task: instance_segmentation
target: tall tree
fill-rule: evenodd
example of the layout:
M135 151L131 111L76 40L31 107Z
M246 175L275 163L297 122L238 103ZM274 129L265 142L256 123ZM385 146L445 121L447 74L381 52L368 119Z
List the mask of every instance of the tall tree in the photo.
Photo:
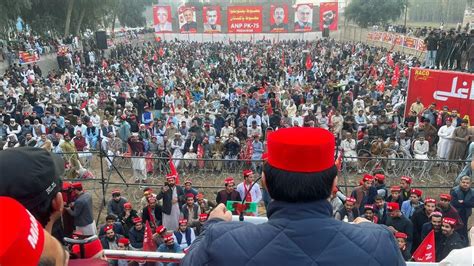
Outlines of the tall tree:
M17 20L25 10L29 10L31 7L31 0L0 0L0 31L5 33L15 24Z
M68 0L67 12L66 15L65 28L64 35L65 37L69 35L70 31L71 18L75 0Z
M354 22L360 26L364 28L368 27L370 25L387 22L391 20L397 20L401 16L404 11L406 3L406 0L352 0L344 12L349 20Z

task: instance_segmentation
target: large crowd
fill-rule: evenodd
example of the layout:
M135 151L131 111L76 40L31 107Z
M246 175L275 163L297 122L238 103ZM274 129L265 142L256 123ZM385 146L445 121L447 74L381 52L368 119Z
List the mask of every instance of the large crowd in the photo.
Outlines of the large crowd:
M189 247L201 230L209 211L215 204L230 201L264 202L265 207L271 199L266 191L253 183L254 177L260 175L267 136L280 128L299 127L320 127L333 133L338 147L344 154L343 162L358 169L365 157L394 155L423 160L434 158L471 161L474 153L474 132L467 121L454 110L432 104L425 107L420 100L408 106L410 116L404 116L409 68L422 65L416 57L362 44L323 39L312 41L202 43L177 41L149 43L137 46L118 44L106 58L98 51L77 51L71 57L70 67L60 72L42 73L36 65L12 65L0 79L0 147L7 151L19 147L36 147L61 155L66 163L67 169L62 189L66 205L62 220L62 234L72 237L100 235L103 248L142 250L146 225L150 225L157 250L165 252L181 252ZM456 180L456 187L437 198L424 198L421 190L411 187L412 177L402 176L399 184L386 185L384 174L364 174L360 184L349 196L335 190L330 198L335 218L350 222L360 216L376 223L387 225L397 238L402 253L407 261L431 228L436 232L438 261L454 249L468 245L468 222L474 202L474 192L471 187L472 168L468 162ZM116 155L131 155L133 174L137 182L146 182L157 173L147 162L147 156L172 157L173 165L180 171L202 167L197 159L227 159L206 165L218 172L240 159L256 160L240 177L243 181L234 189L236 183L232 177L223 181L225 185L215 198L207 198L192 187L192 181L185 179L183 188L176 184L176 175L167 174L165 185L156 191L146 189L140 206L133 206L115 189L108 204L106 223L97 227L93 217L92 195L84 191L81 183L68 183L66 179L81 178L90 156L89 151L102 151L112 158ZM258 210L246 211L237 205L233 214L258 215Z

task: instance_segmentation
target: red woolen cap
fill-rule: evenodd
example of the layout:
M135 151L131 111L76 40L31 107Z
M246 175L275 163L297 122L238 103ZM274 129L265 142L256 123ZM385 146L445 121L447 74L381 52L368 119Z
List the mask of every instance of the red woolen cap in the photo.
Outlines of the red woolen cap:
M126 245L129 245L130 243L129 239L123 237L119 239L118 242L118 243Z
M367 205L364 205L364 209L367 210L367 209L374 210L374 206L369 204L365 204Z
M442 222L448 224L452 226L456 225L457 222L456 219L450 218L451 217L447 217L443 218Z
M103 250L103 248L101 244L100 239L97 239L93 241L84 245L84 258L91 258ZM81 254L79 244L74 244L72 248L72 253L76 254L79 258Z
M227 177L224 181L225 185L226 184L234 183L234 178L230 177Z
M194 194L190 193L188 193L184 196L187 198L193 198L194 200Z
M366 173L363 177L362 181L364 182L369 181L374 179L375 178L371 175L367 174Z
M346 197L346 202L355 203L356 201L356 199L352 197L348 197L347 199Z
M387 209L390 211L400 210L400 207L398 203L394 202L391 202L387 203Z
M137 217L132 220L134 224L138 223L142 223L142 219L139 217Z
M166 231L167 230L166 227L165 227L162 225L158 226L156 229L156 233L160 234Z
M165 235L163 238L165 242L172 240L173 240L173 235L171 234L167 234L169 235Z
M81 182L75 182L71 184L71 188L76 189L82 189L83 187Z
M248 177L249 175L253 174L253 171L251 170L243 170L243 175L244 177Z
M393 186L390 188L391 192L400 192L401 190L400 186Z
M179 223L180 225L183 224L187 224L188 220L186 219L179 219Z
M112 190L111 194L113 195L116 194L120 194L121 193L119 189L116 189Z
M446 200L451 201L452 198L450 194L442 193L444 194L440 194L440 199L442 199Z
M408 238L407 234L406 234L402 232L396 232L395 234L395 238L401 238L406 239Z
M376 174L375 177L376 180L383 181L385 180L385 175L381 174Z
M410 194L415 194L419 197L421 197L423 192L421 191L423 190L415 189L411 189L410 192Z
M113 227L113 225L108 225L104 227L104 232L106 232L110 230L111 230L115 229Z
M189 183L192 185L192 180L190 179L186 179L184 183L184 184Z
M428 203L432 203L436 204L436 200L432 198L426 198L425 200L425 204Z
M9 219L6 217L0 220L0 265L20 265L37 266L44 247L44 231L41 225L20 203L13 199L8 197L0 197L0 213L7 215L13 219Z
M204 213L201 213L199 216L200 221L206 221L208 218L208 214Z
M202 193L198 193L196 197L198 198L196 199L204 199L204 195Z
M125 207L123 208L130 208L131 209L132 208L132 204L128 202L126 204L125 202L123 206Z
M401 179L402 180L406 181L409 185L410 184L412 183L412 179L410 177L406 176L402 176Z
M268 136L268 162L271 166L285 171L310 173L324 171L334 166L335 162L334 158L335 144L335 140L334 135L327 130L320 128L284 128L280 129Z

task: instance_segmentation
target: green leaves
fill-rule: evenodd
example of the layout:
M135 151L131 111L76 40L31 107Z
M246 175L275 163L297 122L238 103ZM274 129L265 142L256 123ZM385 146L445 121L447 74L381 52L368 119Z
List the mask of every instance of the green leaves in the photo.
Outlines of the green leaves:
M398 19L403 14L407 0L353 0L345 10L345 14L347 18L362 27L365 28L371 25Z

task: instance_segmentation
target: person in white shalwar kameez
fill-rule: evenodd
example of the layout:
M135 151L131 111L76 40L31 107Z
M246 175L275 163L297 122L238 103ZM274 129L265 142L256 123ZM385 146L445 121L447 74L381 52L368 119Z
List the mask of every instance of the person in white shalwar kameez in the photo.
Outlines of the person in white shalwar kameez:
M352 138L352 134L350 133L346 133L346 138L341 142L341 146L344 152L344 162L348 162L353 163L357 162L357 158L356 145L357 147L356 141Z
M241 199L245 198L247 194L247 199L246 197L245 202L253 202L258 204L262 199L262 195L260 187L258 183L253 186L248 194L247 193L251 187L254 182L254 175L253 171L249 170L244 170L243 172L244 178L244 182L243 182L238 185L237 186L236 190L240 195ZM258 216L258 205L257 207L257 211L254 213L247 213L244 215L249 215Z
M443 159L447 159L452 143L451 136L455 128L452 124L451 120L449 117L446 121L446 125L442 126L439 130L438 133L439 139L437 149L437 154L438 158Z
M429 142L425 140L424 136L420 134L419 139L414 142L413 151L414 151L415 159L423 160L427 160L428 159L429 143Z

